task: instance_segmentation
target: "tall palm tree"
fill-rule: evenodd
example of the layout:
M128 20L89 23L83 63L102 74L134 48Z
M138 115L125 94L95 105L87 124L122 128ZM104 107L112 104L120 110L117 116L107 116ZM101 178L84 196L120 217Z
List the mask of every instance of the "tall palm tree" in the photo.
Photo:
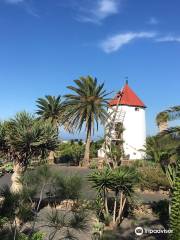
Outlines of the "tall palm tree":
M90 145L92 136L96 126L97 131L99 123L103 124L106 120L107 114L106 108L108 104L108 99L106 99L107 94L104 88L104 84L98 84L97 79L90 76L85 77L81 77L77 80L73 80L76 86L67 86L68 89L72 90L72 94L65 95L65 99L64 106L66 110L66 121L68 121L69 127L81 131L84 126L86 131L86 144L84 158L83 165L88 165L90 158Z
M36 112L36 113L41 119L46 120L50 120L53 126L57 128L57 132L59 127L59 126L61 122L62 112L61 96L55 97L56 96L46 95L45 98L38 98L36 102L37 104L38 109Z

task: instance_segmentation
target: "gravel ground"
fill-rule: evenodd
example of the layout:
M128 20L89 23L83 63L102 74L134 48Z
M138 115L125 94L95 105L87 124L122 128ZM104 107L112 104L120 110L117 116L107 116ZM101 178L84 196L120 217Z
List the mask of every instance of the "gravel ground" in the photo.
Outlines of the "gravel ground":
M47 219L47 215L51 213L52 209L49 207L45 207L39 212L38 221L36 225L36 228L45 233L45 240L49 240L49 235L55 230L52 228L48 228L50 227L42 226L48 224ZM91 212L89 212L89 216L87 216L87 226L89 226L82 231L80 231L70 230L70 232L74 235L72 236L76 236L78 240L91 240L92 224L93 226L92 220L92 216ZM62 238L64 236L63 231L58 231L53 239L54 240L58 240Z
M82 181L83 185L82 190L82 198L90 200L94 199L96 195L95 191L92 189L90 184L87 180L87 176L92 170L86 168L78 167L72 167L74 166L69 167L58 165L52 165L51 168L57 171L59 171L60 174L67 175L74 175L76 174L82 177ZM157 202L164 199L168 199L168 196L158 192L153 193L137 192L136 194L139 200L143 202L144 203L155 202L153 201ZM4 185L11 185L11 179L10 181L11 175L12 174L7 174L0 178L0 188Z
M154 239L161 240L165 240L167 236L158 234L154 235L150 235L144 234L140 237L137 237L134 232L135 227L138 226L147 227L152 229L163 228L159 221L157 217L148 216L146 217L140 217L137 219L129 219L125 218L120 226L120 230L114 233L107 231L107 240L134 240L139 239L156 240ZM76 174L81 176L83 180L82 198L90 200L95 198L96 194L92 189L86 177L92 170L84 168L76 167L69 167L57 165L52 165L51 168L56 170L61 174L68 175L72 175ZM139 201L143 203L147 203L155 201L156 202L169 198L165 195L160 193L149 193L137 192L136 194ZM44 207L39 213L38 218L38 222L36 226L38 228L46 234L46 239L48 239L48 235L51 233L52 229L45 227L41 226L46 224L46 214L52 210L48 207ZM92 223L91 213L89 213L88 229L83 232L72 232L77 236L79 240L91 240L91 233L92 227L93 221ZM4 185L11 185L11 174L7 174L0 178L0 189ZM63 233L57 233L54 240L58 240L63 237Z

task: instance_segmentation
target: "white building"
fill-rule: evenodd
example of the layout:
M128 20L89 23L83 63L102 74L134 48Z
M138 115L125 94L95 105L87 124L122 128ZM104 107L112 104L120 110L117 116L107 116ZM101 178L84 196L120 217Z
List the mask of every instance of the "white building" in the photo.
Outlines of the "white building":
M118 92L114 98L109 103L109 107L108 111L111 115L109 121L114 121L114 127L111 131L110 135L111 141L116 140L116 127L120 122L123 126L124 130L122 135L123 145L124 154L126 159L134 160L139 159L143 159L145 155L144 150L143 152L146 141L146 129L145 112L146 106L139 98L129 86L127 82L123 88L122 91ZM98 157L105 157L105 152L103 148L98 151ZM115 113L114 118L112 117ZM106 127L107 129L108 123Z

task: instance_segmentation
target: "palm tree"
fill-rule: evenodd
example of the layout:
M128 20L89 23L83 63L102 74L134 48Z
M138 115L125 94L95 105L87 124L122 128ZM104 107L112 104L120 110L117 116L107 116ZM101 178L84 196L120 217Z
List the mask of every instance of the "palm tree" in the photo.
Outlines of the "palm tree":
M168 139L163 136L159 135L157 136L150 136L146 138L146 148L145 153L146 151L147 158L157 163L161 163L161 160L165 157L171 153L169 148L169 144L174 144L174 140L173 142L172 139L168 137Z
M90 145L92 136L95 130L95 125L97 130L99 123L103 124L106 120L107 114L106 108L109 100L105 98L108 95L104 89L104 84L98 84L97 79L90 76L86 77L82 77L78 80L74 80L75 86L68 86L67 88L71 90L74 93L65 95L65 100L64 105L66 112L65 117L66 115L66 121L68 121L69 127L73 129L78 129L80 132L85 125L86 132L86 144L84 157L83 164L88 166L90 155Z
M169 117L167 112L161 112L157 115L156 120L156 122L158 126L159 130L159 132L161 132L167 129L168 127L168 123Z
M53 151L56 149L58 142L58 138L56 128L52 128L52 126L49 122L45 122L41 120L38 120L31 115L26 112L22 112L17 114L14 118L4 123L0 124L0 132L4 132L4 134L1 134L0 143L1 148L0 149L1 153L2 153L13 161L14 165L14 172L12 176L12 184L11 189L15 192L21 190L22 184L17 180L21 177L22 173L26 170L32 158L35 157L39 159L44 159L48 155L49 151Z
M59 127L59 126L61 122L62 112L61 96L56 97L54 96L46 95L45 98L38 98L36 102L37 104L38 109L36 112L36 113L41 119L45 120L49 120L52 124L53 126L57 128L57 132Z
M179 118L180 116L180 106L175 106L173 107L172 107L168 109L157 114L156 118L156 122L159 128L160 132L164 130L168 129L168 121L171 121Z
M53 127L56 127L58 135L59 133L59 125L61 124L62 120L63 113L62 110L61 96L56 97L54 96L46 95L45 98L38 98L36 102L37 104L38 109L36 112L36 113L41 119L50 121ZM50 164L54 163L55 155L54 151L51 151L49 154L49 162Z
M160 140L161 144L164 138L165 140L165 136L167 141L168 139L168 143L169 149L168 147L168 152L172 152L172 154L176 154L178 158L180 146L178 139L179 141L180 135L180 127L178 126L174 126L176 127L170 127L165 129L158 134L156 138L160 138L161 142ZM174 106L162 112L157 115L156 120L156 121L158 125L161 121L161 116L166 116L165 118L163 117L163 119L166 119L166 121L172 121L180 118L180 106Z

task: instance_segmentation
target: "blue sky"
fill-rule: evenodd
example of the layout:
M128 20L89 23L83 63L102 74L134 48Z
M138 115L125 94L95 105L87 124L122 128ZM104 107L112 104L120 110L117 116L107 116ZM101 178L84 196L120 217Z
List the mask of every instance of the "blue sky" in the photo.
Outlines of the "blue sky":
M124 83L126 75L128 76L130 85L147 106L147 133L152 134L156 133L155 117L158 112L170 106L179 104L180 82L180 16L179 12L180 6L179 0L154 0L148 1L138 0L26 0L0 0L0 81L1 85L0 104L0 118L5 119L14 115L17 111L26 110L32 112L36 111L35 100L47 94L55 95L67 93L66 85L72 85L72 80L84 75L96 76L100 82L104 82L108 91L118 91ZM63 131L63 137L69 137ZM97 135L102 135L102 128Z

